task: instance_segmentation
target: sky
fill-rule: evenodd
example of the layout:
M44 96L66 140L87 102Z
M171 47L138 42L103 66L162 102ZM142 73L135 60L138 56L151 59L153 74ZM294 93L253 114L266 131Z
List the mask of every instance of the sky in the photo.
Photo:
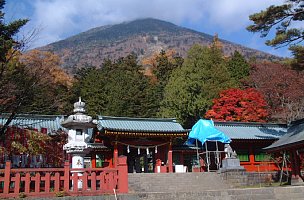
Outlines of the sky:
M287 48L276 49L265 45L266 38L261 38L258 33L247 32L246 27L252 23L249 19L249 15L265 9L271 5L279 5L285 2L282 0L199 0L6 0L4 11L6 23L16 19L27 18L31 21L22 28L18 37L29 35L32 30L38 30L34 39L30 44L30 48L34 48L58 41L96 27L106 25L120 23L137 19L148 18L154 18L163 20L174 23L174 24L212 35L217 33L220 38L248 47L284 57L290 57L290 53Z

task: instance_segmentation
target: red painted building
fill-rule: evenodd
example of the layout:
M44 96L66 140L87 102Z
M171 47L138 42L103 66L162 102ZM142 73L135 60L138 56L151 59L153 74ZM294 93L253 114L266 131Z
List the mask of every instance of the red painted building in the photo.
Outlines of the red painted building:
M191 171L199 166L201 171L206 170L202 160L197 161L198 154L204 159L204 146L188 146L184 144L188 137L189 130L185 130L182 126L173 119L156 119L138 118L116 117L108 117L100 116L98 120L98 125L96 130L91 130L93 138L90 144L91 153L85 157L85 162L86 166L99 167L115 167L117 163L117 158L123 155L127 156L128 170L130 173L135 172L172 172L176 169L185 166L184 170ZM247 123L227 122L215 122L215 127L223 132L232 139L231 146L236 152L241 163L247 171L272 171L278 169L275 163L268 156L263 149L279 139L283 135L287 133L287 126L280 124ZM64 116L19 115L13 120L12 125L27 129L33 129L53 135L59 130L66 131L60 124L64 120ZM223 144L218 143L218 150L223 152L218 154L222 160L225 157ZM213 163L210 169L217 169L215 156L211 154L210 159ZM215 151L216 143L208 142L208 151ZM2 116L0 123L3 125L7 118ZM97 143L103 143L105 148L100 148L100 145L94 145ZM4 154L1 160L5 160Z
M302 173L303 167L304 161L303 163L304 155L304 119L296 121L295 121L291 123L288 127L287 132L284 136L280 137L280 139L264 149L268 152L280 154L285 154L291 164L291 169L292 173L291 182L293 184L303 184L304 179Z

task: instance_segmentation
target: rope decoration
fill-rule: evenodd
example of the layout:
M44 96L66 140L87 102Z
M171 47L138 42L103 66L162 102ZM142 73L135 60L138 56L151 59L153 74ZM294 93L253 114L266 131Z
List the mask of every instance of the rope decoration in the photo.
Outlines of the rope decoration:
M140 154L140 150L143 149L145 149L147 154L151 153L149 152L149 148L155 148L155 153L157 153L158 149L159 146L163 146L169 144L169 142L164 143L157 145L143 146L133 145L117 141L115 141L118 145L118 143L123 145L126 146L127 146L127 153L130 153L130 147L135 148L139 149L138 150L138 154Z

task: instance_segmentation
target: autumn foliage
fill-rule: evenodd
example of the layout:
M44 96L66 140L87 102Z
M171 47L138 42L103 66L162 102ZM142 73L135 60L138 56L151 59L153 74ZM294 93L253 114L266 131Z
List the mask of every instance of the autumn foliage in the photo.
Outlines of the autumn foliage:
M217 121L232 121L253 122L266 122L268 117L267 104L262 94L257 91L257 90L253 88L249 88L244 90L238 89L230 89L222 91L219 98L213 100L213 104L212 109L206 112L205 118L211 118Z
M270 107L271 113L271 120L275 122L288 123L292 121L304 118L304 76L304 71L299 72L281 64L275 63L264 62L264 63L253 64L249 79L252 86L258 89L257 90L263 94Z
M65 158L63 152L63 146L66 142L66 133L58 131L57 133L51 136L36 130L24 129L13 126L8 128L6 137L5 141L0 141L0 163L4 161L4 155L7 155L11 159L13 155L27 155L27 162L29 165L32 156L43 156L45 163L50 166L57 167L62 165Z

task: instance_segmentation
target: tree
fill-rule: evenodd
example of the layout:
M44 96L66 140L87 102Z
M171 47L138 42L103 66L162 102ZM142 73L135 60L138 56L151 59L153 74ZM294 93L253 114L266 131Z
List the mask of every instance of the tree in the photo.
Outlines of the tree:
M237 51L235 51L233 55L229 60L227 66L229 72L232 79L233 79L239 84L245 79L249 76L250 68L249 64L248 63L242 55Z
M27 105L21 107L20 112L33 113L54 114L65 113L67 104L66 99L70 88L72 87L73 81L72 77L67 74L61 67L60 58L56 55L50 52L37 50L33 50L23 54L20 58L20 62L25 65L26 71L25 75L29 78L29 82L32 83L31 87L27 88L28 93L32 92L31 97L27 97Z
M289 48L292 52L294 57L294 59L291 64L292 68L296 70L300 71L304 70L304 47L299 45L295 46L293 46Z
M24 42L15 40L14 38L21 28L22 27L28 22L28 19L21 19L14 21L10 22L9 24L5 24L4 17L5 13L2 11L4 7L5 3L5 0L0 0L0 53L0 84L2 81L4 75L5 77L6 70L8 70L8 64L15 54L17 52L24 46Z
M7 127L18 112L52 114L65 110L65 96L71 86L72 79L59 67L59 57L49 52L43 52L35 50L22 55L20 54L12 57L10 61L7 65L8 67L3 78L4 84L0 85L0 109L1 113L5 112L11 114L7 121L1 128L1 135L3 136Z
M204 116L205 112L209 109L212 104L212 99L216 98L221 90L227 89L231 87L236 86L234 81L230 78L226 63L220 49L213 46L209 47L203 47L199 45L194 45L189 51L182 67L174 69L164 91L164 97L161 106L159 115L163 117L175 117L186 127L190 127L202 116Z
M247 30L253 32L260 32L262 37L266 37L272 29L276 28L275 38L266 41L266 45L275 47L280 48L278 47L288 46L294 56L295 60L293 64L293 67L298 70L304 70L303 51L303 45L299 45L304 41L304 34L303 27L298 27L299 22L304 20L304 0L287 0L285 4L277 6L272 5L265 10L254 14L249 16L250 20L252 20L254 24L247 27Z
M276 28L275 38L266 41L266 44L270 46L279 47L288 45L293 44L298 44L304 40L304 31L299 28L295 28L297 22L304 20L304 13L303 0L287 0L285 4L276 6L273 5L262 11L258 13L253 14L248 17L252 20L254 24L247 27L247 30L254 32L260 32L262 37L266 37L269 33L271 29Z
M226 90L222 91L219 98L213 100L213 104L212 108L206 112L205 118L209 118L213 119L217 121L231 121L252 122L266 122L268 115L267 107L267 103L262 94L257 91L256 89L252 88L248 88L244 90L234 88Z
M78 91L78 94L86 101L88 113L92 115L111 115L118 116L141 117L152 117L156 115L158 102L155 96L157 88L156 88L150 83L149 78L144 75L142 67L137 64L137 57L133 55L130 55L124 58L121 58L115 61L105 60L101 69L91 68L81 71L81 75L74 87L74 90Z
M254 87L263 94L270 107L271 115L270 120L277 122L281 122L288 123L294 120L300 119L304 117L304 87L303 89L304 81L304 71L301 72L293 70L288 67L281 64L263 62L265 63L257 63L253 65L250 75L250 81L253 87Z
M14 36L19 32L20 28L24 26L28 21L27 19L21 19L11 22L8 24L5 23L4 18L5 12L4 14L3 9L5 4L5 0L0 0L0 55L0 91L6 91L3 89L7 89L7 86L9 79L7 76L7 74L11 75L13 73L11 69L11 63L15 63L11 61L17 52L22 48L24 44L22 41L18 41L14 39ZM1 128L0 132L0 136L3 135L7 125L5 125ZM0 100L0 103L3 103L3 101ZM10 119L14 118L12 116Z
M0 149L0 153L6 155L10 157L14 155L28 155L27 157L32 158L30 157L35 156L42 155L46 159L48 164L54 167L61 167L64 160L63 151L63 146L66 142L67 135L63 131L59 131L55 134L50 136L44 133L38 132L35 130L28 129L24 129L13 126L13 127L8 128L7 133L7 137L6 142L1 144Z

